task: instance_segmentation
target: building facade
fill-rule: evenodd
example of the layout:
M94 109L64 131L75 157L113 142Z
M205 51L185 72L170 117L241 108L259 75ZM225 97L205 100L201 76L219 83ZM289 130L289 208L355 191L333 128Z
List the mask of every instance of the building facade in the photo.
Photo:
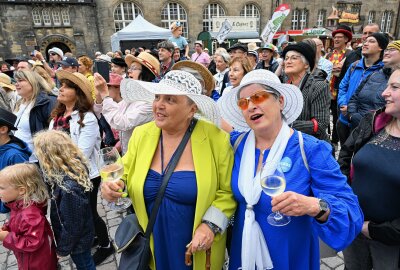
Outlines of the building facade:
M221 0L215 1L201 0L72 0L0 0L0 58L8 58L18 56L27 56L35 48L44 53L53 46L59 47L65 51L69 51L76 55L87 54L92 57L96 51L106 52L111 49L111 35L126 26L139 14L153 24L166 28L174 21L179 20L183 25L184 36L191 42L195 41L202 32L212 31L212 17L239 16L246 18L256 18L257 31L261 32L276 7L283 3L290 4L291 10L280 30L299 30L310 28L335 27L328 18L332 11L332 5L341 13L346 12L353 14L358 14L358 22L354 23L354 29L358 31L368 23L378 23L383 31L391 33L396 39L400 39L399 26L399 18L400 0L343 1L311 0L284 1L278 0Z

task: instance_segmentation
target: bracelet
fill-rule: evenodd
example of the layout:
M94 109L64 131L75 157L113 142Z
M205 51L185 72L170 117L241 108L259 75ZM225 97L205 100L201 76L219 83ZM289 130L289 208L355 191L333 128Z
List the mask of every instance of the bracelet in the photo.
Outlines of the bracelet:
M211 222L206 220L203 220L202 223L203 223L209 226L209 227L212 231L214 234L214 236L222 230L218 227L218 226Z
M317 133L318 129L318 123L316 119L314 118L311 119L311 120L313 123L314 128L313 126L313 132L316 133Z

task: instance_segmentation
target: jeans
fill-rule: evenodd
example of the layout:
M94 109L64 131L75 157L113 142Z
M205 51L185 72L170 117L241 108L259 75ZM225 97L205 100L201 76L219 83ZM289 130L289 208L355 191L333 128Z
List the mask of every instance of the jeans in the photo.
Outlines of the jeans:
M369 239L360 233L355 239L350 246L349 246L343 251L346 270L370 270L374 269L379 270L391 270L400 269L400 263L399 259L400 253L400 246L389 246L375 240Z
M93 259L91 255L91 251L89 250L84 252L75 254L70 254L70 256L75 265L77 270L96 270L96 268Z

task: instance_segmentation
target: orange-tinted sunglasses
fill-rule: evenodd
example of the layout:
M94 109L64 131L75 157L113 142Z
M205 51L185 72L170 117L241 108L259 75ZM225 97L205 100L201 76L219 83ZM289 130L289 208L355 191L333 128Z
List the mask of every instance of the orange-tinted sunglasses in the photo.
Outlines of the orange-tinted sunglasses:
M237 102L238 105L241 110L245 110L248 109L249 104L250 100L253 104L258 105L260 104L271 97L273 95L275 95L275 92L266 90L262 90L248 97L240 98Z

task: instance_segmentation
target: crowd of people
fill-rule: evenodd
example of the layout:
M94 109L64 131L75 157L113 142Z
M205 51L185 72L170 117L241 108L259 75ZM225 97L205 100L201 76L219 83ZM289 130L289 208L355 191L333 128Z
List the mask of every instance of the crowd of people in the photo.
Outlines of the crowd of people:
M341 24L332 32L333 48L328 52L327 44L317 37L295 42L282 42L278 47L272 44L237 43L227 48L220 47L210 56L202 41L195 41L191 56L189 44L183 36L181 22L171 24L171 39L160 42L155 49L140 48L103 54L97 51L94 59L86 55L76 56L55 47L48 50L48 62L40 51L33 51L30 59L12 59L12 66L2 62L0 77L0 211L9 215L0 232L0 241L16 255L19 269L57 269L58 259L69 255L78 269L94 269L115 252L106 224L96 210L99 190L104 199L115 203L125 188L133 206L127 211L135 213L141 226L145 231L164 176L184 136L189 132L190 137L169 180L158 212L151 239L150 269L200 269L206 264L206 250L211 249L211 269L320 269L320 240L336 251L344 250L345 269L398 269L400 265L400 184L395 163L400 157L400 40L391 40L374 24L365 25L359 46L354 46L352 29ZM120 181L101 182L98 154L103 147L114 147L123 155L124 172ZM272 197L264 193L259 179L280 169L285 180L284 191ZM270 213L278 211L280 217L292 217L285 226L274 226L267 220ZM194 257L194 266L186 266L183 257L188 246ZM49 206L50 218L45 218Z

